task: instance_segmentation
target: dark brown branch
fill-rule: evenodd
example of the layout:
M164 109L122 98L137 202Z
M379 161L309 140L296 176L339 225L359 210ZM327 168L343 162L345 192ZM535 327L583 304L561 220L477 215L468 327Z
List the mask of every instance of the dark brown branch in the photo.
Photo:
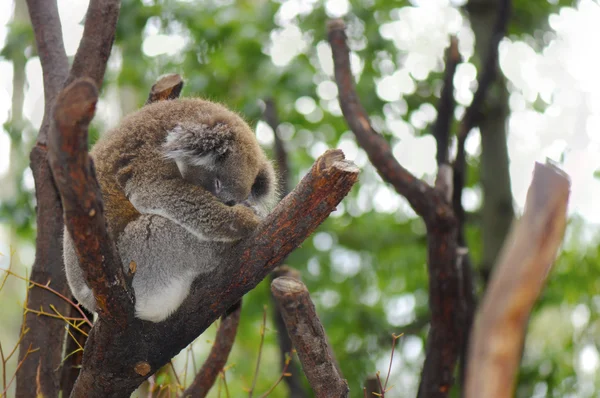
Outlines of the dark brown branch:
M264 116L267 123L273 131L274 135L274 152L280 183L280 187L281 197L284 197L290 190L288 157L283 142L280 137L278 128L279 124L279 120L275 103L273 99L271 98L265 100L265 107Z
M437 152L436 158L438 167L444 164L449 164L449 141L456 102L454 96L454 87L453 82L455 73L458 65L461 61L461 57L458 48L458 40L453 35L450 39L450 45L446 51L445 63L444 82L437 108L437 118L433 127L433 134L436 140Z
M152 323L133 318L123 332L100 317L91 330L85 349L82 369L73 391L73 397L128 397L144 380L155 372L188 345L241 297L256 286L293 250L301 244L330 213L347 194L358 178L358 170L354 164L345 160L340 150L329 150L317 160L310 171L293 191L284 198L252 235L224 253L221 266L197 279L193 284L190 294L179 309L166 322Z
M491 397L513 397L515 378L518 368L528 320L532 308L543 288L545 281L562 241L566 224L566 212L570 188L569 178L557 168L549 164L544 165L537 163L528 193L523 216L513 227L495 267L480 309L478 322L474 330L472 342L469 352L469 362L466 389L466 398Z
M87 152L87 132L89 124L94 115L98 92L94 82L89 79L79 79L68 86L58 97L55 108L55 127L51 131L49 139L49 158L56 184L60 192L64 211L65 223L74 242L80 265L96 299L98 315L107 321L118 324L122 329L133 316L133 294L127 284L118 253L107 231L100 187L96 180L92 162Z
M90 0L86 16L83 35L76 54L65 87L76 79L84 77L91 78L99 89L102 86L106 65L112 49L120 7L120 0Z
M63 42L61 22L59 16L56 0L27 0L30 17L35 36L37 49L43 71L44 93L45 102L44 115L38 138L38 143L45 145L47 140L48 131L51 119L51 110L57 95L63 87L69 71L69 65Z
M36 254L30 277L31 281L43 285L47 284L56 291L66 296L70 294L63 268L62 242L61 238L63 229L62 210L58 193L54 185L48 163L46 146L51 118L51 109L68 73L68 62L63 43L61 26L56 0L28 0L27 3L42 67L44 82L45 108L44 115L36 144L29 155L35 183L37 210L36 218L37 224ZM63 321L52 317L40 316L30 312L24 315L22 329L28 331L21 340L19 350L19 360L22 364L17 373L16 396L57 396L59 391L60 374L59 370L62 358L65 330ZM68 312L68 304L46 289L32 288L28 294L26 307L38 309L53 313L51 306L64 315Z
M385 139L374 131L356 93L350 68L349 55L343 20L333 20L328 23L329 36L334 62L334 70L339 93L339 99L343 114L357 139L384 180L392 184L398 192L406 198L415 212L422 217L427 228L428 249L429 303L431 314L431 326L427 343L427 351L419 391L419 398L430 397L446 397L453 383L453 373L464 337L464 301L460 274L457 268L457 229L456 220L449 202L448 191L433 188L404 169L393 156L389 145Z
M148 104L164 100L168 100L175 99L179 97L184 84L183 80L179 74L168 74L160 77L152 87L149 94L146 104Z
M221 317L221 323L218 330L212 347L207 359L189 387L183 392L183 397L205 397L213 385L226 363L236 337L241 311L241 301L229 311Z
M345 25L342 20L333 20L328 22L328 35L333 54L335 77L339 92L340 105L344 116L349 126L355 135L360 145L366 152L370 160L384 180L393 185L397 192L406 198L413 209L418 214L427 222L442 217L452 217L451 213L446 213L447 207L443 196L433 188L423 181L417 178L401 165L394 157L387 141L372 128L369 118L357 95L353 78L350 67L349 50L346 42Z
M272 293L271 297L274 303L273 314L273 318L276 328L278 341L280 349L280 360L282 370L286 368L286 373L292 374L284 378L290 393L290 398L304 398L308 396L302 383L302 379L299 366L294 355L292 355L293 345L288 333L282 314ZM299 271L286 265L283 265L275 268L271 275L272 281L279 277L285 276L301 280L301 275ZM291 355L291 360L286 366L286 355Z
M314 305L304 284L296 279L287 277L281 277L274 280L271 285L271 290L279 305L289 334L295 346L303 368L316 397L347 397L349 390L348 385L333 359L325 332L316 312Z

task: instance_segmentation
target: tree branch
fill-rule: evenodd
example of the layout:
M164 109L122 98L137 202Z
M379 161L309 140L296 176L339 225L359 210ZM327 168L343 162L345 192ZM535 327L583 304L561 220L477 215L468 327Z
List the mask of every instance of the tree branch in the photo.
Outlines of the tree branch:
M513 396L514 384L529 316L532 308L542 289L563 238L566 222L566 211L570 188L569 177L553 165L537 163L528 193L523 216L513 227L496 265L479 311L479 319L474 330L472 343L469 353L469 362L466 389L466 397L496 397L500 398Z
M289 334L298 353L304 371L317 397L347 397L349 390L348 386L334 360L322 325L316 313L314 305L304 284L296 279L288 277L279 277L272 282L271 291L278 303Z
M80 264L89 285L93 290L99 316L124 328L134 313L134 300L132 290L128 287L118 253L107 231L100 187L96 180L92 162L87 152L87 128L94 115L98 94L95 84L91 79L78 79L71 84L59 95L55 108L55 127L51 131L49 139L49 158L55 181L60 193L63 206L66 225L74 242Z
M146 104L148 104L164 100L171 100L179 97L184 84L183 80L179 74L167 74L159 78L151 88Z
M65 85L66 86L78 78L87 77L92 79L99 89L102 85L103 79L108 59L109 58L114 40L120 5L120 0L90 0L86 15L83 35L74 59L73 64Z
M236 337L241 311L241 301L221 317L221 323L218 330L212 347L207 359L189 387L183 393L182 397L205 397L213 385L226 363Z
M446 65L444 75L443 86L437 108L437 118L433 127L433 135L436 140L437 153L436 158L438 166L449 163L449 156L448 152L452 121L454 120L455 101L453 80L458 65L461 61L461 56L458 49L458 40L454 35L450 39L450 46L446 49L445 64Z
M371 161L385 181L391 183L399 193L405 197L417 214L422 217L427 228L428 248L429 302L431 314L431 327L427 343L427 352L419 390L419 398L428 397L446 397L453 383L453 373L460 348L464 338L464 300L460 274L457 268L457 224L446 191L433 188L404 169L393 156L389 145L385 139L374 131L356 93L350 68L349 55L343 20L333 20L328 23L329 36L334 62L334 70L339 92L339 99L343 114L361 146L365 149Z
M277 332L277 336L280 349L280 356L281 368L291 375L284 378L290 392L290 398L303 398L308 396L302 383L300 369L297 363L297 359L292 355L293 345L287 330L283 316L275 298L271 292L271 298L274 304L273 311L273 317ZM283 265L275 268L271 274L272 281L279 277L285 276L301 280L301 275L299 271L286 265ZM290 355L291 361L286 365L286 355Z
M30 276L31 281L44 285L48 284L51 288L65 296L70 294L63 268L63 257L61 239L63 229L62 210L59 195L54 185L48 163L46 146L52 111L56 96L60 90L68 73L68 62L63 43L61 25L56 0L28 0L27 3L42 67L44 83L45 107L42 123L36 143L30 154L31 168L34 176L37 208L36 215L37 230L35 259ZM40 394L47 396L57 396L60 388L60 372L65 334L64 321L55 318L42 316L29 312L23 316L22 330L29 330L24 334L19 347L19 361L22 365L17 372L16 396L29 396ZM43 308L50 312L52 307L65 315L68 311L68 304L57 296L45 289L33 288L28 291L26 308Z
M369 118L357 95L350 67L349 50L346 42L345 25L342 20L331 20L328 24L328 35L333 54L335 77L339 92L339 98L341 109L346 120L361 146L366 152L370 160L384 180L393 185L397 192L406 198L415 212L428 222L441 217L452 217L451 213L446 213L447 207L443 196L426 183L416 177L398 163L394 157L387 141L372 128Z
M38 143L45 145L47 140L48 131L51 118L51 111L56 97L63 87L69 71L69 65L63 42L61 22L59 16L56 0L27 0L30 17L35 36L37 49L41 64L43 75L45 106L44 111L44 115L38 138Z
M91 330L84 352L83 366L73 392L73 397L127 397L146 379L191 342L246 293L257 285L329 215L357 181L358 170L354 164L345 160L340 150L330 150L320 157L300 183L274 210L259 226L253 235L223 253L221 266L194 281L189 295L181 306L166 322L154 323L133 318L127 325L127 329L122 330L100 318Z

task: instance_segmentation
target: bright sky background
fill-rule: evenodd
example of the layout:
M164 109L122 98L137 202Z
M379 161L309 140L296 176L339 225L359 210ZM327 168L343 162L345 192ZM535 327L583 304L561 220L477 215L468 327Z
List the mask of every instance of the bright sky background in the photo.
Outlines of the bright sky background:
M562 166L572 179L570 214L580 214L589 225L600 225L598 202L600 195L600 180L593 178L594 171L600 169L600 74L597 69L600 46L588 44L600 35L600 4L591 0L581 0L576 8L565 8L549 19L551 30L545 36L548 45L538 53L527 42L505 39L500 45L500 61L502 69L509 81L511 111L508 143L511 162L510 167L514 199L518 207L522 209L535 161L545 161L546 157L559 161L563 152L565 161ZM446 46L448 34L457 34L464 59L472 56L474 38L467 22L454 7L464 1L436 0L413 1L416 7L401 9L397 14L398 20L381 26L380 31L383 37L391 41L408 55L401 69L396 70L390 61L387 74L375 82L374 88L382 100L395 101L398 107L407 107L401 96L413 94L416 80L423 80L436 68ZM415 137L415 129L435 120L436 112L432 105L426 104L404 120L386 113L383 123L398 141L392 149L403 165L419 176L435 174L435 141L431 136ZM302 33L293 22L295 16L311 11L314 0L289 0L283 4L276 20L280 28L272 33L268 51L275 65L285 67L294 57L310 48ZM67 55L74 55L83 30L80 24L87 8L87 0L58 0ZM38 58L31 58L26 67L28 85L25 100L25 115L36 127L40 124L43 111L43 94L41 68ZM326 111L340 115L337 100L337 89L332 79L333 67L328 43L315 43L319 65L330 79L320 83L315 89ZM144 31L143 51L147 55L175 54L188 44L183 35L162 35L152 20ZM377 183L359 195L358 203L391 213L408 207L388 186ZM472 98L472 89L476 76L475 66L467 62L458 66L455 81L459 117ZM12 88L12 68L9 62L0 60L0 125L7 121L10 116ZM390 303L387 309L389 322L403 324L414 308L414 295L405 295ZM584 346L577 359L578 367L583 373L594 374L600 365L599 353L593 346ZM303 97L295 102L296 109L308 118L319 119L323 112L313 98ZM360 166L365 167L368 160L350 136L338 145ZM0 7L0 48L4 43L14 1L4 1ZM347 0L327 0L326 9L330 17L344 16L351 8ZM0 127L0 176L7 171L9 137ZM405 343L403 360L410 361L422 353L421 340ZM344 259L346 275L357 272L351 253L332 252L333 257ZM466 190L464 199L467 208L474 209L480 204L478 190ZM467 144L468 153L475 154L480 150L478 134L471 134ZM315 235L315 244L331 249L327 233ZM353 72L359 75L364 61L352 53ZM572 324L585 323L585 308L573 314ZM322 143L315 143L309 152L316 158L326 149ZM549 105L543 113L534 110L532 104L538 99ZM268 142L265 124L258 123L258 136ZM20 254L26 264L32 253L28 247L28 254ZM2 244L3 237L0 229L0 252L8 252ZM102 112L118 109L117 105L109 107L105 104ZM115 120L119 117L104 116L105 120ZM329 302L335 302L335 291L331 295ZM384 60L380 69L386 70Z

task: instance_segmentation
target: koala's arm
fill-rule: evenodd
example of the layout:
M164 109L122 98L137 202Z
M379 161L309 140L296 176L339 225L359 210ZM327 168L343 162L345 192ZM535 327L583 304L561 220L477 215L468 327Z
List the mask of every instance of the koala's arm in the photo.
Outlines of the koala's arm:
M201 240L234 241L247 236L256 228L260 221L251 209L243 205L228 206L220 202L209 192L198 186L193 185L187 182L180 176L175 164L163 159L159 156L146 156L150 159L123 155L116 174L117 181L124 191L132 205L142 214L152 214L164 217L179 225Z

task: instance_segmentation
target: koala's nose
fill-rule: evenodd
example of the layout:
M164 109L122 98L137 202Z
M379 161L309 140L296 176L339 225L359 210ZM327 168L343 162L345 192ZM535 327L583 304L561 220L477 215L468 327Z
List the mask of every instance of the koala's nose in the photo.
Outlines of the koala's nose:
M224 202L224 204L231 207L235 205L236 203L235 201L231 200L229 201Z

